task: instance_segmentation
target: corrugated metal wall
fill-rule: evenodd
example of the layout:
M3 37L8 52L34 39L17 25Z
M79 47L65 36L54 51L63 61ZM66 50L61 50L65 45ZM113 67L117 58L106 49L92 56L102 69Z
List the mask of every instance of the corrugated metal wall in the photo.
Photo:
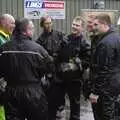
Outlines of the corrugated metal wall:
M93 6L94 0L62 0L64 1L66 2L66 19L64 20L55 20L54 23L54 27L59 30L64 32L65 33L69 33L71 29L71 24L72 20L76 15L80 15L80 9L89 9L93 8ZM6 13L10 13L11 14L16 18L19 16L20 17L24 15L24 0L0 0L0 14ZM119 10L120 8L120 0L104 0L105 4L105 8L108 9L112 9ZM33 20L35 25L36 30L35 35L36 36L38 36L39 35L41 30L39 26L39 20ZM57 1L61 1L61 0L57 0ZM51 1L53 0L48 0Z

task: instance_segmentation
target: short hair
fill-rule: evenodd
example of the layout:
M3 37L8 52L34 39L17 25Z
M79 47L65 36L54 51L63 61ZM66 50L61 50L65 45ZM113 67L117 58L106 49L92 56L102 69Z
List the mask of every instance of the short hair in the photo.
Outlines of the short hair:
M44 23L48 17L49 18L53 21L53 19L49 16L48 15L46 16L41 17L40 22L40 27L44 28L42 27L44 27Z
M0 25L4 24L3 23L3 21L10 19L14 19L14 17L12 15L8 14L2 14L0 17Z
M93 20L97 17L96 16L95 14L92 14L88 15L88 19L89 18Z
M26 31L26 28L29 23L31 20L27 18L19 18L15 20L15 26L16 26L14 30L15 33L22 33Z
M101 13L95 16L97 17L94 19L97 19L102 23L109 25L111 25L112 21L111 22L111 18L108 14L104 13Z
M77 16L72 20L75 21L81 21L81 25L84 26L85 25L85 21L84 21L83 17L79 16Z

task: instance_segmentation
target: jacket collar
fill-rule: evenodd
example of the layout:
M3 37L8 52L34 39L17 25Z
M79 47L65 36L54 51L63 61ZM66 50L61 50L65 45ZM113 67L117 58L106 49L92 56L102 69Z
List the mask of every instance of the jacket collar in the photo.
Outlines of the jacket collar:
M24 40L32 40L32 38L24 35L22 34L13 34L13 36L12 37L16 40L21 40L19 41Z
M0 34L5 38L6 38L7 41L9 38L9 34L7 34L2 30L0 30Z

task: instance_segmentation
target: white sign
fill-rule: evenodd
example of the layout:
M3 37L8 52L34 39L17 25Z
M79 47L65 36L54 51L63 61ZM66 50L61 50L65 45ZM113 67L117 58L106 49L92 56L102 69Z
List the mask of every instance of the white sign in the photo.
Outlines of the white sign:
M120 16L117 22L117 25L120 25Z
M61 1L52 1L36 0L24 0L24 17L27 17L31 19L41 19L39 18L47 14L48 15L52 17L54 19L65 19L65 2Z

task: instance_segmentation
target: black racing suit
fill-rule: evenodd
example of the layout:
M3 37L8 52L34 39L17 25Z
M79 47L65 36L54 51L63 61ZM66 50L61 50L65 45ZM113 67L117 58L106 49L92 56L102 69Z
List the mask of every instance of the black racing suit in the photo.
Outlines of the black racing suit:
M53 120L56 119L56 112L60 110L57 109L61 107L61 105L64 106L64 95L62 87L63 87L62 84L62 79L61 81L55 73L52 78L53 79L47 78L47 75L46 78L49 79L50 83L50 88L49 86L46 92L46 93L48 97L48 104L49 116L49 120ZM57 59L61 43L63 39L63 33L55 30L54 29L50 32L48 32L44 30L42 34L39 37L37 41L37 43L38 43L44 47L53 58L54 59L54 63L56 67L57 70L57 65L59 64L59 60Z
M0 77L4 77L5 81L7 81L7 85L4 98L6 120L23 120L27 117L27 120L47 120L48 114L48 109L46 97L41 86L41 77L46 73L51 71L52 72L53 61L52 57L49 56L45 49L38 44L33 41L29 38L23 35L19 34L20 35L13 36L11 41L3 45L0 49L1 56L0 57Z
M82 36L84 35L77 36L77 37L71 34L67 36L66 36L63 41L61 45L61 51L60 49L59 59L61 63L59 67L59 69L58 73L61 79L63 79L64 83L65 91L68 95L70 100L70 120L80 120L80 98L82 83L82 77L84 69L87 69L87 66L89 66L89 59L90 55L89 55L91 47L90 45L90 41L88 41Z
M91 92L97 95L99 95L98 101L97 103L92 105L93 107L93 109L95 120L114 120L115 118L115 101L117 97L120 92L120 70L120 38L111 28L109 31L104 34L100 35L96 40L97 40L97 43L95 49L94 49L92 54L91 73L91 80L92 84L91 88Z

